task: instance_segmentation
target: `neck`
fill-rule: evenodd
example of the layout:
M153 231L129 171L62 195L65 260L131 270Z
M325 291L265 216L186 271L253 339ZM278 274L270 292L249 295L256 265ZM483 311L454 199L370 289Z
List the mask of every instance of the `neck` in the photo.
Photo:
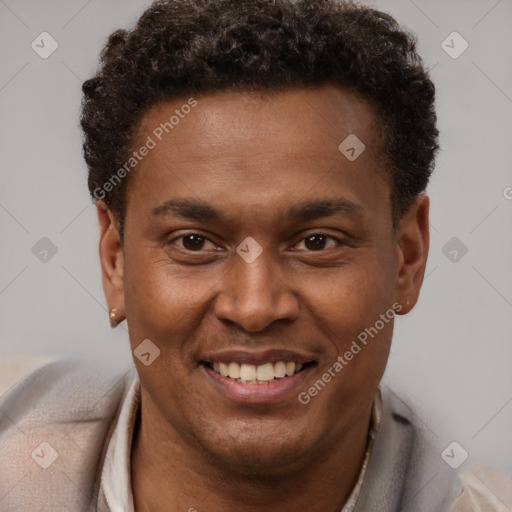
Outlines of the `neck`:
M251 472L249 468L224 467L179 436L168 423L158 425L155 421L145 422L145 401L141 400L141 420L136 424L131 459L132 487L136 512L172 511L223 512L238 510L245 512L289 512L306 509L310 512L338 512L342 509L357 481L367 445L367 437L370 419L370 409L350 425L350 431L332 432L322 443L322 449L314 448L315 453L291 465Z

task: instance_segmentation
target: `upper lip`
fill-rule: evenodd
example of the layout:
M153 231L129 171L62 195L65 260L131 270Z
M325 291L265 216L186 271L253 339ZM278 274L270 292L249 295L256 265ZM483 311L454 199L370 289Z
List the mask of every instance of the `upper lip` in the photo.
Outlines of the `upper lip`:
M282 349L272 349L251 352L246 350L229 350L205 354L200 360L208 363L219 362L236 362L240 364L248 364L259 365L270 362L275 363L279 361L288 362L293 362L303 364L309 363L314 361L313 357L293 351Z

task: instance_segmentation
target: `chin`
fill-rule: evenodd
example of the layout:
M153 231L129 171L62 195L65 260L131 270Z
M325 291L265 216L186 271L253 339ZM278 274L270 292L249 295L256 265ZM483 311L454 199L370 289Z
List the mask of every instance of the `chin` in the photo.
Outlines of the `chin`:
M276 476L282 473L288 473L295 463L303 458L313 447L315 443L308 439L304 432L286 430L285 425L266 428L256 427L252 429L247 425L223 429L222 431L212 432L205 438L198 440L202 448L208 455L212 463L217 466L221 465L241 475L248 476Z

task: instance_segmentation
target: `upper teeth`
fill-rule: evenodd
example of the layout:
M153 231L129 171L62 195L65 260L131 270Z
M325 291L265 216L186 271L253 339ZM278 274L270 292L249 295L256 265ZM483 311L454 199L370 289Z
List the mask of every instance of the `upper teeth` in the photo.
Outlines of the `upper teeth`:
M279 361L275 363L268 362L260 365L246 364L240 364L236 362L231 362L227 363L221 362L213 362L213 370L222 375L222 376L237 380L244 383L265 383L276 378L282 378L286 376L290 376L299 371L303 365L299 363Z

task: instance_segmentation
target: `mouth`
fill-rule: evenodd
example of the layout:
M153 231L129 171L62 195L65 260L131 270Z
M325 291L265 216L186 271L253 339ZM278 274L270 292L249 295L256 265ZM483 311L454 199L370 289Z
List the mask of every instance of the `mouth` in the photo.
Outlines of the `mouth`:
M221 376L242 384L251 385L263 385L291 377L299 373L316 364L313 360L305 363L301 363L293 361L269 361L259 364L240 363L236 361L218 361L210 362L202 361L201 363L217 374Z
M293 400L303 387L307 376L318 363L312 358L288 351L271 350L258 353L251 353L240 351L235 351L206 355L199 363L208 379L215 389L231 401L241 403L262 403L281 402L285 400Z

